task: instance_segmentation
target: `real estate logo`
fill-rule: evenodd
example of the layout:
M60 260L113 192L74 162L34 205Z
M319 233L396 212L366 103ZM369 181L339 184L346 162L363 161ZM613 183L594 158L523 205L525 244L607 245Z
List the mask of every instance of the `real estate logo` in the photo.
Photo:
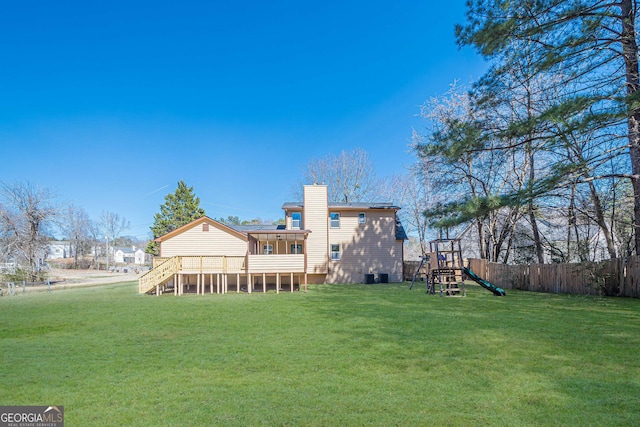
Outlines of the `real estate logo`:
M63 406L0 406L0 427L64 427L64 410Z

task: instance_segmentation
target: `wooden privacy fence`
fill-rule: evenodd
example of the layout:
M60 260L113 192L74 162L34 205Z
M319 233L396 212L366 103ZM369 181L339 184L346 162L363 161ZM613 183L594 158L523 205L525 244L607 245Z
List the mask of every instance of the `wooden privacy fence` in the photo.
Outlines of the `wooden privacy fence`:
M406 281L411 281L413 278L419 267L420 263L420 261L404 261L403 266L404 264L403 271L403 280Z
M509 265L489 262L483 259L471 259L467 260L468 267L479 276L491 283L504 289L517 289L538 292L575 294L576 295L601 295L640 298L640 256L621 258L598 262L559 264L545 264Z

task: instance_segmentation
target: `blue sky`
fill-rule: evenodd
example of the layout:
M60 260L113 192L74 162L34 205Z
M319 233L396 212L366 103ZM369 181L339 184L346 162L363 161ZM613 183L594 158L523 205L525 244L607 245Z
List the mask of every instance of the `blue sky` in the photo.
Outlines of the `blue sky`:
M402 172L414 158L408 150L412 128L423 126L416 116L424 100L444 93L455 79L465 83L481 75L486 65L470 48L460 50L455 46L454 25L464 21L464 0L444 2L410 1L270 2L166 1L54 2L28 1L5 3L0 19L0 182L28 181L56 192L59 202L71 202L85 209L94 220L106 209L128 219L133 226L125 234L145 237L165 195L174 191L180 179L192 186L209 216L274 219L282 217L281 203L292 200L292 189L310 160L357 147L367 150L380 177Z

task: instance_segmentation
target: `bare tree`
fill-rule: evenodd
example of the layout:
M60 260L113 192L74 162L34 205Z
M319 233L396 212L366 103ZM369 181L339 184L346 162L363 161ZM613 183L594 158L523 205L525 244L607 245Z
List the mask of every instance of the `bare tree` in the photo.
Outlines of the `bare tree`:
M0 220L7 245L12 256L25 267L26 277L28 281L37 281L41 263L44 259L48 242L48 237L46 233L47 226L51 223L57 213L57 209L53 203L54 195L47 189L39 188L29 183L21 183L11 184L1 183L0 188L0 195L2 199L0 206Z
M99 256L101 252L101 244L102 240L105 236L104 228L101 221L90 220L88 226L88 231L90 238L92 249L91 249L93 256L93 262L95 267L99 269Z
M104 210L101 216L101 221L105 235L107 270L109 267L109 242L117 239L124 230L130 227L129 221L124 218L122 218L116 213L105 211Z
M408 235L416 236L417 242L419 249L419 255L423 255L429 252L427 241L427 235L429 232L429 224L424 212L435 204L437 195L430 190L429 179L425 176L420 168L411 168L408 174L393 176L390 180L390 184L388 190L387 199L403 208L399 211L399 216Z
M90 235L89 228L90 222L89 217L84 209L70 204L62 213L60 219L60 227L63 232L66 239L70 241L72 251L74 258L74 266L78 267L78 257L84 254L90 240Z
M367 152L359 147L349 152L343 151L338 155L330 154L320 159L314 159L306 166L303 176L304 180L303 184L319 183L318 184L327 184L329 201L346 203L373 200L376 196L379 183L372 163Z

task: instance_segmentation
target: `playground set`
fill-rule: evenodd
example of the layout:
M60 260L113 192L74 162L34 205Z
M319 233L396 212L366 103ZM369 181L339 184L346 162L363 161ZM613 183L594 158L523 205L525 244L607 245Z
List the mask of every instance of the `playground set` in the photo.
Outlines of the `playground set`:
M447 239L441 238L429 242L430 252L422 255L420 264L408 289L412 289L417 280L422 279L426 284L426 292L433 295L439 290L440 296L462 297L466 296L464 281L465 276L474 281L497 296L506 296L506 291L488 282L463 265L462 253L460 239Z

